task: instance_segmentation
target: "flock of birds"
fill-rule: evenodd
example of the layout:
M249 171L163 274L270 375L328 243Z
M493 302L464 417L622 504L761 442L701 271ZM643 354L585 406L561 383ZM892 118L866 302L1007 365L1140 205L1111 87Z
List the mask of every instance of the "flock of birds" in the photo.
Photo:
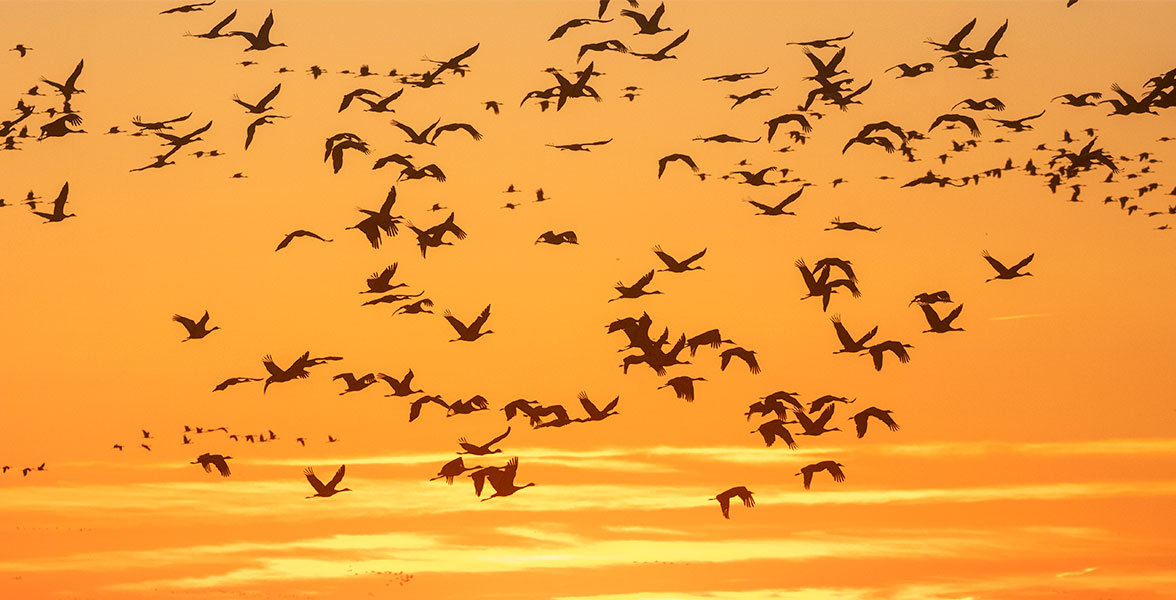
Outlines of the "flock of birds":
M1147 151L1129 157L1100 147L1095 127L1076 137L1066 130L1058 147L1037 146L1027 161L1011 159L981 172L949 176L928 172L899 186L963 187L1016 170L1041 179L1052 193L1067 184L1076 203L1090 171L1102 171L1104 184L1127 186L1102 200L1130 214L1140 211L1149 216L1176 215L1176 206L1146 209L1138 202L1161 187L1151 166L1160 161ZM603 101L595 60L580 68L581 59L624 55L655 62L677 59L673 52L689 41L689 29L678 34L664 3L646 12L633 0L620 10L601 0L595 17L576 17L558 25L548 39L552 43L578 35L587 41L596 29L616 20L631 29L632 42L615 38L574 43L576 69L547 69L548 84L522 94L521 108L530 104L557 114L571 101ZM754 126L767 129L754 137L720 133L693 138L700 144L770 144L777 138L791 142L777 152L800 152L831 106L846 112L870 96L873 80L864 83L843 68L852 34L796 42L812 67L796 108ZM622 374L642 364L650 368L678 398L693 403L701 377L668 373L690 367L699 350L713 352L722 372L737 358L754 375L763 371L755 351L737 344L715 328L697 333L671 330L644 311L609 322L606 334L624 334ZM842 146L841 154L883 151L915 163L933 131L966 131L971 139L951 142L952 149L935 158L941 165L979 145L984 129L1010 136L1030 131L1047 110L1036 106L1017 119L996 118L1008 108L998 97L968 98L925 122L925 130L884 121L866 124ZM824 393L805 403L797 392L775 391L750 404L744 416L764 419L753 431L771 448L777 441L796 449L798 436L819 436L841 431L834 419L853 422L858 439L865 436L872 418L893 431L900 429L890 410L872 406L845 415L856 399ZM16 117L0 123L3 150L16 150L31 137L29 126L39 127L38 141L86 134L78 107L85 62L81 60L61 83L44 77L16 102ZM415 93L465 77L481 45L477 44L415 72L378 74L367 66L337 72L359 78L390 77L403 86L392 92L369 83L343 93L336 112L358 109L373 113L396 113L396 101L412 87ZM705 174L690 153L678 152L658 158L656 177L661 180L683 165L702 181L717 179L754 187L788 186L787 196L774 204L748 200L759 216L785 217L813 183L774 165L757 168L744 159L723 175ZM977 70L982 81L997 78L1001 43L1011 24L1005 20L977 50L966 45L978 21L972 18L945 42L928 41L940 59L899 63L885 70L899 79L929 76L946 60L952 69ZM376 250L404 229L412 232L421 255L467 238L454 213L430 226L394 213L398 188L393 184L379 208L360 208L361 219L352 227ZM387 397L406 398L409 423L444 408L446 418L491 410L492 402L480 395L453 401L414 387L414 372L403 374L337 372L341 396L386 384ZM536 483L518 484L518 456L500 465L466 465L469 456L488 463L512 431L478 445L461 437L457 457L441 466L433 480L469 477L476 495L485 500L510 496ZM1175 69L1148 78L1134 94L1113 84L1108 100L1098 91L1059 94L1050 101L1070 108L1109 106L1109 117L1150 114L1176 105ZM518 399L500 406L506 422L523 415L532 429L580 426L616 416L620 396L601 406L582 392L571 406ZM127 130L112 125L106 134L126 134L158 141L164 150L131 172L165 168L213 127L212 121L177 132L193 115L151 121L136 116ZM654 282L703 269L707 248L676 256L656 245L650 270L616 282L613 301L628 305L647 295L664 294ZM824 313L835 295L862 296L851 260L826 256L812 263L795 260L806 299L819 298ZM397 262L365 279L363 306L390 305L392 315L434 314L434 301L397 279ZM229 376L211 389L215 392L259 382L262 389L310 378L312 368L343 360L341 356L314 356L308 351L285 363L266 355L256 373ZM839 314L830 317L839 353L867 357L880 372L889 354L901 364L911 361L912 344L894 339L875 340L880 326L852 335ZM241 43L243 51L260 53L283 45L272 10L257 29L235 29L236 9L193 38ZM473 124L397 117L389 124L404 134L403 143L425 149L453 136L479 141L484 136ZM269 126L279 126L282 85L278 83L262 96L230 98L251 120L243 132L243 151L248 151ZM930 334L956 333L963 304L955 304L947 290L917 293L910 303L922 310ZM396 183L425 179L446 182L442 166L399 151L373 159L370 169L400 168ZM336 173L375 150L360 134L341 131L325 139L323 160ZM453 342L475 343L490 333L491 305L473 315L441 314L454 332ZM66 181L47 210L35 210L47 202L31 191L23 201L47 224L77 216L66 209L70 191ZM1025 278L1034 255L996 258L985 251L982 256L995 273L989 281ZM208 311L198 318L174 315L189 341L216 344ZM341 486L347 468L343 464L325 484L309 467L304 474L317 499L352 490ZM845 481L845 464L824 459L798 469L805 490L823 470L835 482ZM726 95L732 110L743 110L781 92L779 84ZM241 435L219 428L184 428L183 445L193 442L189 435L221 432L235 441L277 441L274 431ZM713 496L727 519L733 498L752 508L754 492L739 484ZM769 69L706 76L702 81L718 86L763 80ZM228 478L231 456L204 452L190 463ZM615 137L600 140L546 144L562 153L605 151ZM575 231L539 233L534 244L579 245ZM837 218L825 230L876 233L883 227ZM298 240L334 241L303 228L287 234L275 247L278 252ZM203 13L214 0L166 9L164 15ZM491 99L482 102L488 115L498 115L506 103ZM629 84L618 97L635 102L643 88ZM224 156L220 149L200 149L188 153L197 158ZM328 72L315 64L306 70L315 80ZM14 49L22 59L34 50L19 43ZM150 432L143 429L141 447L150 452ZM995 137L985 144L1011 143L1016 138ZM539 188L533 202L552 200ZM829 183L833 188L849 182L838 178ZM436 203L428 212L447 210ZM45 464L22 472L44 471ZM520 193L512 183L504 192Z

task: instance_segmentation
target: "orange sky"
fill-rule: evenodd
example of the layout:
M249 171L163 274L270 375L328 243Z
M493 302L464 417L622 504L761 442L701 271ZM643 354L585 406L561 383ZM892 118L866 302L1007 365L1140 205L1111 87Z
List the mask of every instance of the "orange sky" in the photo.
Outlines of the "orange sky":
M1172 69L1174 4L1156 1L950 1L668 1L662 23L673 31L640 37L616 0L605 19L546 41L560 23L597 14L593 2L219 2L196 13L160 15L169 2L5 2L0 97L37 106L18 151L0 151L0 282L0 466L0 598L453 598L885 600L1175 598L1176 468L1171 358L1172 241L1170 154L1174 114L1107 116L1109 107L1066 107L1052 97L1122 87L1139 97L1147 79ZM505 431L501 406L519 397L563 405L580 417L580 390L600 405L620 395L616 418L537 430L516 418L499 454L466 461L491 466L519 456L518 480L536 486L481 503L464 476L451 487L429 479L455 453L459 436L481 443ZM691 139L723 133L753 139L805 98L812 66L795 42L850 34L842 67L869 90L846 112L818 104L812 136L801 146L781 131L771 143L707 145ZM714 328L756 354L763 371L754 376L738 359L724 371L710 347L661 377L642 364L621 373L623 334L604 334L609 321L646 312L675 339ZM842 431L765 449L746 406L775 390L856 398L829 422ZM1057 189L1016 169L962 188L899 187L929 170L955 178L1033 159L1043 173L1057 148L1081 149L1089 126L1122 169L1111 184L1100 166ZM656 63L617 53L589 53L602 102L574 98L559 112L519 99L556 83L545 67L575 71L579 44L613 39L650 53L689 29L675 59ZM452 213L469 237L421 256L407 227L376 250L352 227L397 184L396 215L428 227ZM434 405L408 424L408 398L386 398L384 383L344 396L337 372L402 374L411 367L417 387L450 401L484 395L492 410L448 418ZM995 79L951 67L924 40L944 41L975 16L974 49L1008 18ZM110 127L191 114L175 131L214 126L164 168L133 172L160 151L155 136L104 135ZM835 294L827 313L808 299L794 260L851 259L862 295ZM408 293L424 292L437 314L391 316L393 305L362 306L365 277L395 262ZM776 204L800 184L755 187L720 179L743 160L812 182L784 217L761 217L745 200ZM877 324L878 338L912 343L910 364L835 354L834 313L858 336ZM912 164L873 145L841 149L863 124L885 120L925 133ZM60 99L40 78L62 81L84 59L74 104L88 133L35 141ZM229 376L264 377L263 355L285 367L304 352L343 357L294 382L210 390ZM653 245L681 259L706 247L700 271L655 274L650 296L613 302L614 288L660 266ZM245 40L190 38L237 9L231 29L255 30L272 7L279 49L244 53ZM962 333L931 334L912 296L943 289L960 305ZM384 75L415 72L479 43L468 73L423 90ZM420 128L434 121L472 123L485 139L446 132L433 147L407 144L391 118ZM448 179L399 182L394 167L371 170L374 159L396 152L442 167ZM255 101L281 82L273 113L291 117L260 128L249 150L242 149L251 116L231 98ZM362 86L386 95L405 87L391 114L337 109L343 95ZM373 153L349 153L339 174L321 160L324 138L343 131L361 135ZM45 224L20 202L30 189L51 201L67 180L70 220ZM964 128L926 130L937 115L976 114L982 130L976 148L935 158L971 137ZM327 477L345 463L350 493L309 500L304 467ZM468 322L489 303L491 335L457 343L443 310ZM1009 265L1033 252L1032 277L991 282L984 249ZM871 405L892 410L899 432L872 422L864 440L854 437L851 415ZM173 313L197 317L207 309L219 331L187 343ZM756 507L733 506L726 521L710 497L736 485L754 491ZM807 492L794 472L824 459L845 464L844 483L820 472ZM189 463L203 452L231 455L232 477L216 477ZM691 404L658 387L679 374L704 377ZM686 152L711 176L702 182L680 163L656 178L658 157ZM1030 131L1013 134L982 117L1016 119L1046 110ZM975 114L952 104L998 96L1007 110ZM578 245L533 244L545 230L577 232ZM824 231L834 217L883 228L877 232ZM935 71L909 80L884 69L927 61ZM304 228L334 241L299 239L275 254L283 235ZM733 107L728 95L776 86L771 95ZM702 82L706 76L769 69L739 83ZM614 139L586 153L545 146ZM1102 198L1126 196L1141 209L1131 215ZM196 435L183 445L184 426L230 430ZM279 439L250 445L242 436L269 431ZM630 84L643 88L632 103L620 96ZM1082 183L1081 203L1069 203L1072 183ZM344 74L366 64L380 76ZM497 117L481 104L501 101Z

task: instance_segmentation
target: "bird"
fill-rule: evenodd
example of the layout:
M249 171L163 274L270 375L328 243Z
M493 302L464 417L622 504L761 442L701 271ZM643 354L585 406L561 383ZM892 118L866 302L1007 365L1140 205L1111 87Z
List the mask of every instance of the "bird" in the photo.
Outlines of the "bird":
M454 329L457 333L458 337L449 341L466 341L471 342L477 340L482 336L494 332L491 330L482 331L481 329L487 321L490 315L490 305L487 305L477 318L468 326L456 318L447 310L444 315L446 320Z
M953 109L963 105L968 109L977 111L990 110L1004 111L1006 107L1003 102L994 96L983 100L977 100L970 98L962 100L951 108Z
M825 228L826 231L833 230L839 230L848 231L861 230L873 232L879 231L882 227L869 227L853 221L841 221L839 217L835 217L831 222L831 227Z
M409 414L409 423L418 418L421 410L424 405L430 403L435 403L449 410L450 405L444 401L441 397L433 395L422 396L410 403Z
M922 304L930 304L938 302L952 302L949 293L946 291L940 291L932 293L918 293L908 305L917 303Z
M488 481L496 492L487 498L481 500L486 501L496 497L502 497L509 496L524 488L534 486L533 482L519 486L514 482L518 466L518 457L513 457L507 461L507 466L500 471L492 473L487 476Z
M246 108L250 114L261 114L274 108L268 105L277 96L281 89L281 84L279 83L269 92L254 104L248 103L242 100L235 94L232 101Z
M185 13L189 12L202 11L203 7L210 6L215 3L216 0L212 0L208 2L188 4L168 9L160 12L159 14L164 14Z
M347 108L353 100L359 100L367 105L366 111L371 112L395 112L389 105L403 94L404 88L401 89L386 97L376 91L364 88L360 88L348 93L344 95L339 108L337 112L341 112ZM364 96L371 95L377 96L378 100L371 100Z
M577 397L589 417L585 419L578 419L582 422L587 421L600 421L610 416L618 414L615 409L619 402L619 396L616 397L601 409L596 406L590 399L586 392L581 391ZM521 408L520 404L515 406Z
M644 295L657 294L661 294L661 291L646 291L644 288L651 283L654 276L654 269L650 271L637 280L632 286L625 286L622 282L618 281L614 288L621 294L616 298L611 299L607 302L611 302L616 300L637 298Z
M247 128L247 132L245 142L244 149L248 150L255 136L257 128L263 125L271 124L273 123L272 119L287 118L287 116L275 115L264 115L251 122Z
M929 39L925 42L932 45L939 50L946 52L957 52L963 50L971 50L960 45L964 39L970 34L977 22L977 18L973 18L970 22L966 24L945 44L934 42Z
M976 121L971 117L964 115L951 113L941 115L935 119L928 129L929 132L941 123L948 123L957 122L963 124L968 127L970 133L974 136L978 137L981 133Z
M78 130L70 129L70 126L79 126L83 121L82 117L75 113L67 113L45 124L40 126L40 133L38 140L54 137L63 137L69 134L78 133L86 133L85 130Z
M235 385L248 382L262 381L262 378L234 377L225 380L213 388L213 391L224 391L229 387Z
M761 75L767 72L768 68L767 67L763 70L758 72L745 72L711 76L703 78L702 81L737 82L757 75Z
M222 477L228 477L231 473L226 461L234 457L228 456L224 456L217 454L204 453L189 464L200 464L206 472L211 472L211 469L214 465Z
M738 183L749 184L754 186L775 185L775 183L766 181L765 178L768 172L777 170L776 166L769 166L755 173L748 171L734 171L729 175L739 175L743 177L744 181Z
M907 348L914 348L911 345L891 340L883 342L867 347L865 352L871 354L876 371L882 370L884 352L890 351L898 358L901 363L906 363L910 361L910 357Z
M456 401L448 406L447 417L450 417L461 414L469 414L473 412L489 409L489 401L481 395L475 395L469 399Z
M744 361L752 374L759 374L761 369L755 357L755 351L749 350L739 347L724 350L720 355L721 359L720 370L725 370L729 363L732 357L737 357Z
M770 143L779 126L787 123L794 122L798 124L803 132L808 133L812 131L812 125L803 114L790 113L775 117L765 122L768 127L767 141Z
M920 306L928 322L929 328L922 333L944 333L952 331L964 331L963 329L952 327L952 323L959 315L964 305L963 304L957 305L946 317L941 318L932 306L921 302Z
M1033 129L1031 125L1026 124L1026 121L1038 118L1044 115L1045 111L1044 109L1040 113L1019 119L1011 120L1005 120L989 118L988 120L996 122L998 126L1007 128L1017 132Z
M697 253L682 261L677 260L662 250L661 245L653 247L654 254L664 263L667 268L657 270L666 272L681 273L692 270L702 270L702 267L694 266L689 266L704 256L707 250L705 248Z
M759 433L763 438L767 447L771 447L777 439L782 439L790 449L796 449L797 445L792 435L785 426L785 421L779 418L761 424L755 431L749 433Z
M841 469L844 465L831 460L827 460L812 464L802 467L801 471L794 475L803 475L803 483L806 490L810 489L811 482L814 474L823 470L828 471L836 483L844 481L845 477L844 473Z
M312 468L306 468L304 473L307 480L315 490L316 494L305 498L324 497L330 497L338 493L346 491L353 491L349 488L336 489L345 474L345 465L341 465L331 480L325 486L314 474Z
M694 394L694 381L706 381L706 379L701 377L680 376L668 380L664 385L658 387L657 389L672 388L679 399L684 399L688 402L693 402L695 397Z
M708 500L717 500L721 509L723 517L729 519L729 509L731 499L737 497L742 501L745 507L751 508L755 506L752 492L743 486L737 486L729 489Z
M651 60L656 62L669 59L676 59L677 57L668 53L686 40L691 31L687 30L670 43L654 53L645 53L631 52L632 55L642 59Z
M770 96L772 91L776 90L777 86L770 88L759 88L742 95L734 94L728 95L729 99L736 100L731 107L732 109L749 100L756 99L761 97Z
M275 252L279 251L289 245L292 240L298 237L308 237L325 242L331 242L332 240L323 238L317 234L306 230L296 230L286 235L275 249Z
M256 34L251 32L239 31L232 31L227 34L229 36L238 36L243 38L250 42L250 46L243 51L257 50L261 51L280 46L286 46L286 43L275 43L270 40L270 33L274 24L273 11L271 10Z
M568 30L574 27L579 27L587 25L591 23L605 23L610 22L614 19L603 19L577 18L568 21L555 29L548 39L550 41L561 38Z
M724 340L718 329L712 329L692 337L687 340L687 346L689 347L691 356L694 356L698 347L704 345L708 345L716 349L725 343L730 344L734 344L733 340L725 339Z
M292 363L290 367L283 369L277 366L270 355L266 355L263 359L263 365L269 374L263 385L263 394L267 390L269 385L273 383L287 382L296 379L309 377L309 373L306 369L310 358L308 351Z
M545 243L553 245L559 245L564 243L573 244L578 244L578 240L576 234L571 230L556 234L552 229L540 235L535 242L535 244L541 243Z
M69 185L67 181L54 201L52 213L33 211L33 214L45 219L45 223L60 222L68 218L77 216L72 213L66 214L64 211L65 204L69 193Z
M345 383L346 389L338 394L343 395L347 393L361 391L374 383L377 379L375 373L369 373L357 378L352 372L346 372L335 375L331 381L342 379Z
M830 395L824 395L812 401L809 408L808 413L811 414L820 411L826 407L836 402L846 403L844 404L854 403L856 399L852 400L842 397Z
M658 178L661 178L665 170L668 163L674 161L680 161L689 166L696 174L699 170L699 168L692 158L685 154L671 154L663 157L658 160Z
M391 215L391 211L397 199L396 187L392 186L378 211L359 208L358 210L367 216L356 225L346 228L358 230L364 234L373 249L379 249L382 241L382 235L395 236L398 232L397 225L403 217ZM374 275L368 282L369 288L368 292L375 293L383 293L397 286L386 287L396 268L395 264L384 270L384 275Z
M556 148L565 151L574 151L589 152L591 146L598 146L607 144L613 140L611 139L606 140L591 142L564 144L546 144L546 146Z
M42 77L40 81L53 87L62 95L64 99L62 112L69 113L73 112L71 105L71 101L74 94L85 93L85 91L76 87L76 84L84 65L84 60L79 60L79 62L64 83L55 82ZM75 122L70 124L76 125Z
M858 438L863 438L867 430L868 418L873 417L881 421L889 427L891 431L898 431L900 428L890 415L893 411L880 409L875 407L870 407L856 414L851 418L855 423L857 435Z
M834 405L830 402L816 419L811 419L803 410L793 411L798 423L803 430L798 435L818 436L833 431L840 431L840 428L827 428L826 425L832 417L835 411Z
M1032 276L1032 273L1025 272L1023 273L1019 271L1030 263L1033 259L1035 254L1031 254L1011 267L1005 267L1001 262L994 258L985 250L981 255L997 272L996 276L987 280L987 282L997 279L1002 279L1007 280L1025 276Z
M481 445L472 444L467 441L465 437L458 438L458 442L463 451L457 454L480 455L478 456L496 453L501 453L502 449L497 449L491 450L490 447L506 438L512 429L509 426L506 431L502 434Z
M1089 101L1092 98L1097 100L1102 98L1101 92L1089 92L1080 94L1062 94L1051 99L1051 101L1061 99L1063 104L1074 106L1097 106L1097 104Z
M18 52L20 57L22 58L26 56L27 52L33 50L33 48L27 47L22 44L18 44L13 48L9 50Z
M795 213L783 210L788 206L800 198L805 188L801 188L789 195L783 200L775 205L768 205L751 200L747 200L747 202L761 211L756 215L774 216L787 215L791 215L795 216Z
M788 45L796 45L807 46L815 48L819 48L834 47L841 48L841 46L833 42L843 41L853 36L853 31L849 34L844 36L803 42L789 42Z
M187 33L184 35L191 37L197 37L207 39L214 39L220 37L228 37L228 34L222 34L221 30L234 20L237 14L237 10L235 8L229 15L220 21L212 28L207 32L200 34L193 34Z
M208 310L204 314L198 322L182 316L178 314L173 315L172 320L181 324L188 331L188 337L180 341L185 341L203 338L213 331L219 329L219 325L208 329L207 324L209 317Z
M377 378L383 381L389 385L394 393L386 395L389 397L396 396L408 396L423 391L421 390L413 390L411 386L414 375L412 369L409 369L405 376L399 380L385 374L377 374Z
M427 313L432 314L432 311L426 310L434 305L430 299L425 298L406 305L402 305L392 312L393 316L397 314L412 314Z
M934 65L928 62L924 62L913 66L906 63L901 63L885 70L884 72L888 72L898 68L901 72L898 78L914 77L934 71Z
M632 19L639 28L633 35L641 34L650 35L666 31L671 31L671 29L661 27L660 20L664 16L665 6L664 2L648 16L632 10L625 9L620 11L619 15Z

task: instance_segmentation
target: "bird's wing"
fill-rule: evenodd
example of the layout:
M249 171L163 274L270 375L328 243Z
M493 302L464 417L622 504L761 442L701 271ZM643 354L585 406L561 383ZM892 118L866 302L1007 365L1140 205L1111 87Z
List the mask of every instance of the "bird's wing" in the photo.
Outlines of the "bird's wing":
M1031 254L1019 262L1009 269L1011 271L1017 271L1025 266L1034 259L1034 254Z
M963 40L973 29L978 21L974 17L970 22L965 25L958 33L949 40L947 46L957 47Z
M928 304L921 304L919 305L925 315L929 326L933 329L939 328L942 324L942 321L936 311Z
M435 141L438 136L443 132L448 131L465 131L470 134L474 140L481 140L483 136L471 125L463 123L451 123L437 127L434 131L432 139Z
M642 288L649 284L652 280L654 276L654 271L652 270L646 274L641 277L632 287L637 288Z
M339 484L344 476L345 472L345 465L341 465L340 467L332 479L328 482L326 487L333 489Z
M488 319L490 315L490 310L491 306L487 305L484 309L471 325L470 328L475 331L480 330L482 326L484 326Z
M321 493L327 490L327 489L309 467L305 471L305 475L307 480L318 493Z
M64 206L68 197L69 187L68 181L63 186L59 194L54 201L54 210L55 214L62 213L64 212Z
M664 54L669 51L676 47L682 43L686 40L689 33L689 29L661 50L658 54Z
M1009 21L1007 19L1004 23L989 39L984 49L985 51L990 53L994 52L996 47L1008 28Z
M981 256L999 273L1004 273L1010 271L1001 262L994 258L986 251L984 251ZM1032 259L1032 255L1026 260L1022 262L1027 262L1028 259Z

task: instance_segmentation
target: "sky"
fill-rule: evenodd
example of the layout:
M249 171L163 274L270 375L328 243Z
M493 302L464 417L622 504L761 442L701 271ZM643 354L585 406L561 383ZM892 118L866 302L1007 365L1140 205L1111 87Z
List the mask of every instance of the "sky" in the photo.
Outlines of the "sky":
M611 600L991 600L1176 598L1176 446L1171 359L1175 198L1176 114L1111 115L1111 105L1066 106L1055 96L1088 92L1146 94L1145 82L1172 69L1174 3L1142 0L924 1L667 1L660 34L642 35L621 10L654 11L613 0L603 18L547 40L561 23L598 16L596 1L260 2L220 0L195 12L160 14L174 2L3 2L0 97L36 107L13 150L0 150L0 467L0 597L28 599L411 598ZM645 312L670 343L717 327L732 344L701 348L660 375L643 363L621 370L627 338L607 325ZM748 405L781 390L805 402L837 395L828 433L766 447ZM803 42L849 35L841 65L862 103L798 109L815 82ZM482 444L510 429L495 454L465 457L466 466L502 466L517 456L516 494L482 501L466 476L430 481L466 440ZM402 375L412 369L415 386L448 402L484 396L490 409L451 416L432 403L409 423L410 397L393 397L383 381L349 394L337 373ZM516 398L560 406L582 418L581 391L600 407L619 396L615 417L537 429L499 410ZM828 257L851 261L861 297L838 288L824 312L793 263ZM967 45L977 50L1007 20L990 79L979 69L953 68L926 40L945 42L975 17ZM393 314L399 304L364 305L367 277L395 263L397 291L432 300L434 314ZM910 344L910 363L837 352L834 315L854 334ZM573 97L560 109L522 98L591 63L597 100ZM871 144L843 147L865 125L884 120L925 136L908 142L915 162ZM41 78L62 83L84 59L71 104L86 132L36 140L41 126L61 115L63 97ZM1050 192L1050 158L1092 143L1116 164L1077 172ZM354 226L395 187L399 231L375 249ZM330 360L294 381L212 388L230 377L267 378L266 355L283 369L304 353ZM177 136L213 124L162 168L148 168L164 141L131 123L178 119L169 125ZM194 38L237 10L226 31L256 31L272 9L274 49L250 51L244 37ZM707 250L687 273L656 272L644 297L618 299L618 290L663 265L654 246L679 259ZM450 216L469 235L421 254L408 224L428 228ZM942 290L953 300L931 305L940 316L963 304L954 333L932 333L914 295ZM440 166L447 179L398 180L399 166L371 167L394 152ZM449 130L432 145L410 144L393 119L419 130L433 122L471 124L483 139ZM620 52L579 52L581 44L617 39L636 52L654 52L688 30L686 40L658 63ZM361 137L371 153L348 150L337 174L322 156L326 138L345 131ZM355 89L403 93L384 114L339 105ZM268 123L243 147L252 116L233 97L253 103L281 83ZM305 468L326 479L344 464L347 493L312 499ZM22 202L31 189L45 212L68 181L67 220L47 223ZM468 324L489 304L488 335L458 342L444 311ZM445 71L426 89L412 76L478 45L460 73ZM766 120L805 113L814 128L801 143L784 124L768 143ZM871 406L892 411L897 431L873 419L860 439L850 417ZM1032 254L1026 277L996 281L983 251L1009 266ZM806 491L798 471L830 459L844 465L844 482L820 471ZM754 508L735 500L726 519L713 497L739 485L754 493ZM193 341L171 316L201 317L220 329ZM975 116L981 135L931 123L944 113ZM760 374L736 358L723 370L719 353L735 346L755 351ZM691 403L662 386L676 376L700 377ZM202 453L230 456L228 478L193 464ZM786 216L763 216L749 201L772 205L803 189ZM659 157L689 154L706 179L678 161L658 177ZM735 171L769 168L768 185L746 185ZM547 231L575 231L577 244L535 243ZM956 103L995 97L1004 111L970 111ZM907 79L891 66L926 62L935 69ZM953 184L902 187L930 170ZM1020 133L996 124L1045 112ZM759 142L721 144L693 139L721 133ZM838 217L879 231L827 230ZM706 77L768 70L738 82L704 81ZM610 140L583 153L553 147ZM296 229L331 241L300 237L274 251ZM772 88L734 107L730 96ZM837 48L812 49L825 62Z

